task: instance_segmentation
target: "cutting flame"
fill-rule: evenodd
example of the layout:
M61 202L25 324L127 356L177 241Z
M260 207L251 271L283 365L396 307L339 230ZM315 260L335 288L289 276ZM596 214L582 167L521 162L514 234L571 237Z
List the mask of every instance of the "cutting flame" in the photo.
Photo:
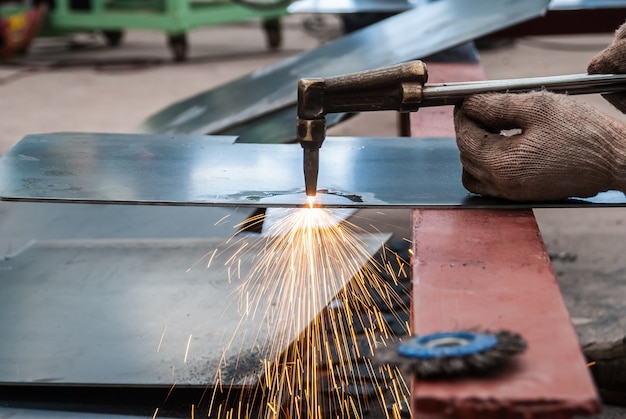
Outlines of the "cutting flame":
M371 261L363 236L364 231L351 223L343 222L328 209L314 207L315 197L308 197L308 208L288 210L284 218L269 228L266 240L259 245L251 245L242 238L241 252L253 255L255 262L253 268L244 278L239 291L243 319L237 333L254 334L255 344L267 357L263 364L263 378L259 390L246 402L239 400L239 409L212 405L220 418L238 418L242 401L246 406L261 405L259 417L272 418L323 418L327 417L358 418L371 409L370 398L377 399L386 418L398 418L409 406L408 387L397 367L372 365L371 358L377 348L393 336L382 311L394 313L393 308L409 309L392 287L406 271L403 263L395 256L383 250L382 262ZM262 317L273 331L269 334L260 330L246 330L245 319ZM399 269L391 266L390 254L401 265Z
M315 199L317 197L313 196L307 196L307 200L308 208L312 209L314 207Z

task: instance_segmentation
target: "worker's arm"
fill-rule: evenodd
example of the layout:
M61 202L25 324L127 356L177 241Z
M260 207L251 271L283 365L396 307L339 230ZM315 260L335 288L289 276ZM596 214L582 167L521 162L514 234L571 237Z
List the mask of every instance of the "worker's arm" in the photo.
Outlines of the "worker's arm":
M455 126L463 169L463 184L470 192L519 201L559 200L569 197L588 197L607 190L617 190L626 191L626 124L611 118L565 95L542 92L533 92L524 94L488 94L469 97L455 109ZM509 136L502 135L500 131L517 129L517 133Z
M592 59L588 66L588 74L619 74L626 73L626 23L617 30L614 41L605 49ZM603 95L606 99L618 109L626 114L626 93L620 92L611 94Z

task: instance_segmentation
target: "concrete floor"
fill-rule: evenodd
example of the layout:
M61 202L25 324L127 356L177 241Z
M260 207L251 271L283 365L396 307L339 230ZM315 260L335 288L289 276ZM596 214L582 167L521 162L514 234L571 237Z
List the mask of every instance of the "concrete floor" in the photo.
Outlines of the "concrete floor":
M0 154L26 134L59 131L131 132L148 116L174 102L223 83L318 45L318 41L303 33L300 16L287 19L283 49L273 52L267 51L262 33L257 24L244 24L197 30L190 34L190 60L182 64L172 64L163 33L129 32L121 48L109 50L100 39L82 36L75 40L72 49L68 38L40 39L35 42L30 53L17 64L0 64ZM626 332L626 258L622 256L626 248L626 209L552 209L535 211L548 251L554 256L554 267L582 343L598 340L620 339ZM500 78L584 72L589 59L611 41L613 35L521 39L513 44L481 52L481 60L489 78ZM124 223L111 227L118 236L185 237L211 233L196 228L202 219L202 212L196 208L193 217L178 218L174 228L170 220L176 214L165 211L154 215L154 229L142 222L140 229L134 231L134 220L145 220L142 212L116 213L113 218L124 218ZM336 135L394 136L396 127L394 113L361 115L330 131ZM26 233L17 233L14 222L11 230L0 221L0 254L9 253L33 238L74 236L73 230L47 233L45 229ZM379 212L363 212L358 215L366 222L374 218L380 229L392 231L398 236L409 237L408 211L395 211L381 217ZM598 97L584 99L617 117L625 118ZM599 418L626 417L626 409L608 408ZM106 236L112 232L96 229L94 237ZM0 214L14 213L14 209L3 206Z

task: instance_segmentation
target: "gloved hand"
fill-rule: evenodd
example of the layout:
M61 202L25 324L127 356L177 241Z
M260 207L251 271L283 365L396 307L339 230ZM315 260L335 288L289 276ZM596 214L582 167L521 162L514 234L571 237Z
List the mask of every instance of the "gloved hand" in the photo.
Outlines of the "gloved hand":
M611 118L565 95L543 92L533 92L522 94L486 94L469 97L455 109L454 119L460 156L463 167L463 184L470 192L517 201L559 200L569 197L589 197L608 189L626 190L626 124ZM500 135L501 130L522 129L520 134L509 136Z
M617 30L614 40L610 45L592 59L588 66L588 74L617 74L626 73L626 23ZM623 113L626 113L626 93L619 92L604 95L602 96Z

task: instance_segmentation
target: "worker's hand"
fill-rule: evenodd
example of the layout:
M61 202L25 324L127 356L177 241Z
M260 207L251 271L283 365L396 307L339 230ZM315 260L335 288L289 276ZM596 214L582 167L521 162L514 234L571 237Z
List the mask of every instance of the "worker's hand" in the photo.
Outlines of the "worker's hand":
M455 125L463 170L463 184L470 192L518 201L560 200L569 197L588 197L610 189L626 190L626 125L564 95L545 92L533 92L524 94L486 94L469 97L455 109ZM509 136L502 135L501 130L515 130L522 132Z
M610 45L592 59L588 66L588 74L617 74L626 73L626 23L617 30L614 40ZM626 93L619 92L603 95L610 103L622 112L626 114Z

